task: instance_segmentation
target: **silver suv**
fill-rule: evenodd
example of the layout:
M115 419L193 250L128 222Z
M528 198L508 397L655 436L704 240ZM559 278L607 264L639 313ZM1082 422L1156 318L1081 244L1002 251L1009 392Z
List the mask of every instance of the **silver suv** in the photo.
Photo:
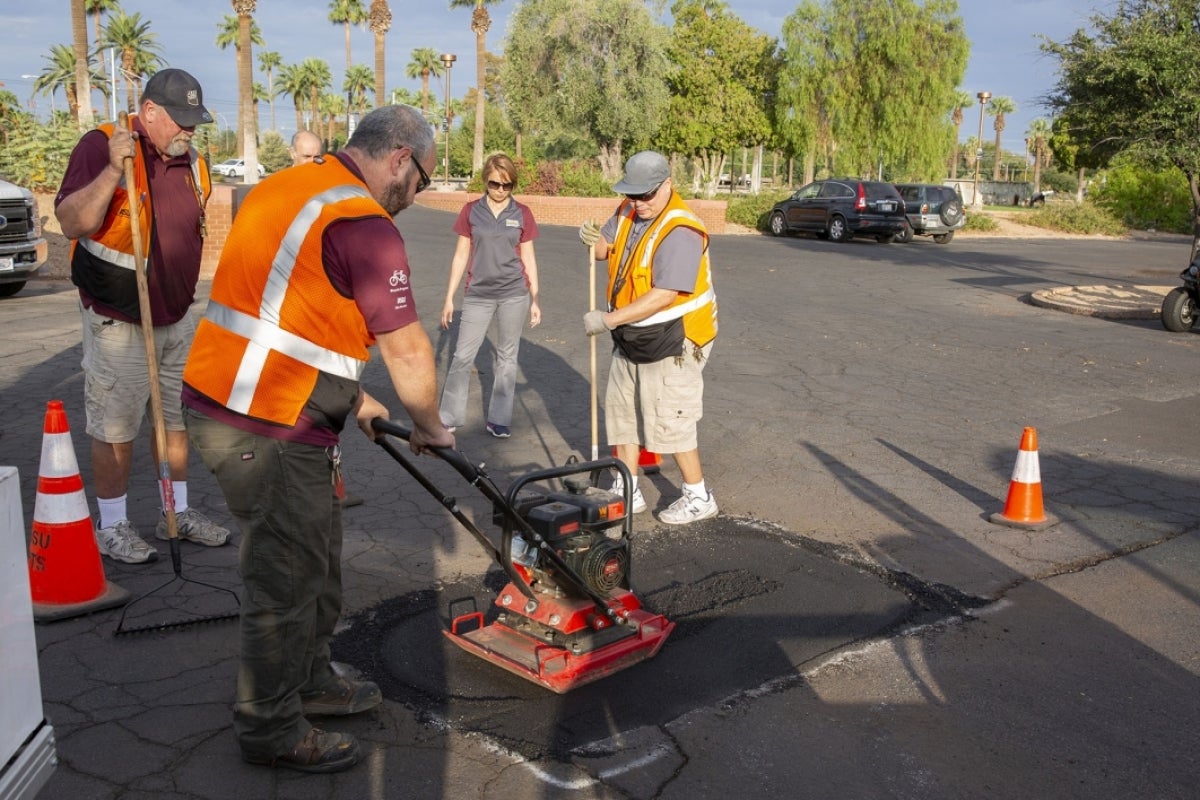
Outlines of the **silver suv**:
M896 188L904 200L908 223L903 232L897 235L894 241L898 243L909 243L915 235L930 235L938 245L948 243L953 237L955 230L963 227L966 223L962 200L955 189L948 186L920 184L896 184Z
M32 192L6 181L0 180L0 299L17 294L48 259L48 243L43 237L37 201Z

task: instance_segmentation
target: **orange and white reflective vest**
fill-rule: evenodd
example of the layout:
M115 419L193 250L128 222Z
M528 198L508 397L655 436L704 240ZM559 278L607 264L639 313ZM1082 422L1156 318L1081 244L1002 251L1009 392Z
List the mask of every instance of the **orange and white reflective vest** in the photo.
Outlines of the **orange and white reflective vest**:
M140 316L136 283L136 266L133 242L133 230L129 210L129 189L123 176L109 204L105 218L99 229L89 237L73 240L71 248L72 280L91 296L136 318ZM134 148L134 181L139 203L139 225L143 250L148 269L150 264L151 238L153 230L153 197L150 191L144 151L140 145ZM189 152L193 183L199 205L203 209L211 193L211 181L206 162L193 148ZM116 127L112 122L96 127L110 139Z
M679 193L672 190L671 199L656 219L652 221L632 250L622 259L636 218L633 202L623 200L616 213L618 219L617 232L610 253L607 296L613 309L624 307L653 288L653 263L656 249L670 232L680 227L687 227L698 233L703 239L702 251L695 288L690 294L680 293L670 306L631 326L642 327L668 322L683 317L684 336L700 348L714 341L717 331L717 303L710 270L709 249L709 236L702 222L684 203ZM614 291L618 274L622 279L622 285Z
M238 414L283 425L295 425L322 372L357 381L369 359L368 347L375 341L353 299L339 293L325 273L322 260L322 237L327 226L336 221L376 216L389 218L383 207L371 196L365 183L336 158L328 158L319 168L285 169L258 185L251 200L239 210L214 276L208 308L196 331L183 377L189 386Z

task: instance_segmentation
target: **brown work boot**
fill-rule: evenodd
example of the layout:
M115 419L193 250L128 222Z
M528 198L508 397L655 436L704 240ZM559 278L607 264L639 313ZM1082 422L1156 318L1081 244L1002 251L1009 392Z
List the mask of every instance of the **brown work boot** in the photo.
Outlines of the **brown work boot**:
M269 758L255 756L243 755L243 759L248 763L287 768L308 773L330 773L345 770L357 763L360 755L359 745L354 737L348 734L324 731L315 727L310 729L303 739L289 752Z
M301 696L303 711L306 716L326 715L331 716L341 716L359 713L370 709L380 704L382 700L381 691L375 683L368 681L357 681L341 675L335 675L334 679L327 684L322 692Z

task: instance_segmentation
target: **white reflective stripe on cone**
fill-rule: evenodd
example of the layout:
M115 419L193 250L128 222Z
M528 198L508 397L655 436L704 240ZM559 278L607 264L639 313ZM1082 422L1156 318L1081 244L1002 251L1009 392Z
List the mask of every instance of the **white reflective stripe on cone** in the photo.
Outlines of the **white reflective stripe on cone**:
M1039 465L1036 451L1031 451L1020 449L1018 454L1012 475L1012 480L1019 483L1034 484L1041 482Z
M41 458L38 475L51 478L72 477L80 472L69 432L63 433L47 433L43 435Z

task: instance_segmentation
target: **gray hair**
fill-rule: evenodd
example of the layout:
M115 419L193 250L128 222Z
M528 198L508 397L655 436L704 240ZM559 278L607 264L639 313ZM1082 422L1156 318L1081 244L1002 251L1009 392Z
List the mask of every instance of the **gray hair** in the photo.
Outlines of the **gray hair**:
M346 147L358 149L372 159L384 158L392 150L405 146L411 147L418 159L424 158L434 147L434 131L430 124L426 122L419 110L407 105L391 105L378 108L366 114L358 124Z

